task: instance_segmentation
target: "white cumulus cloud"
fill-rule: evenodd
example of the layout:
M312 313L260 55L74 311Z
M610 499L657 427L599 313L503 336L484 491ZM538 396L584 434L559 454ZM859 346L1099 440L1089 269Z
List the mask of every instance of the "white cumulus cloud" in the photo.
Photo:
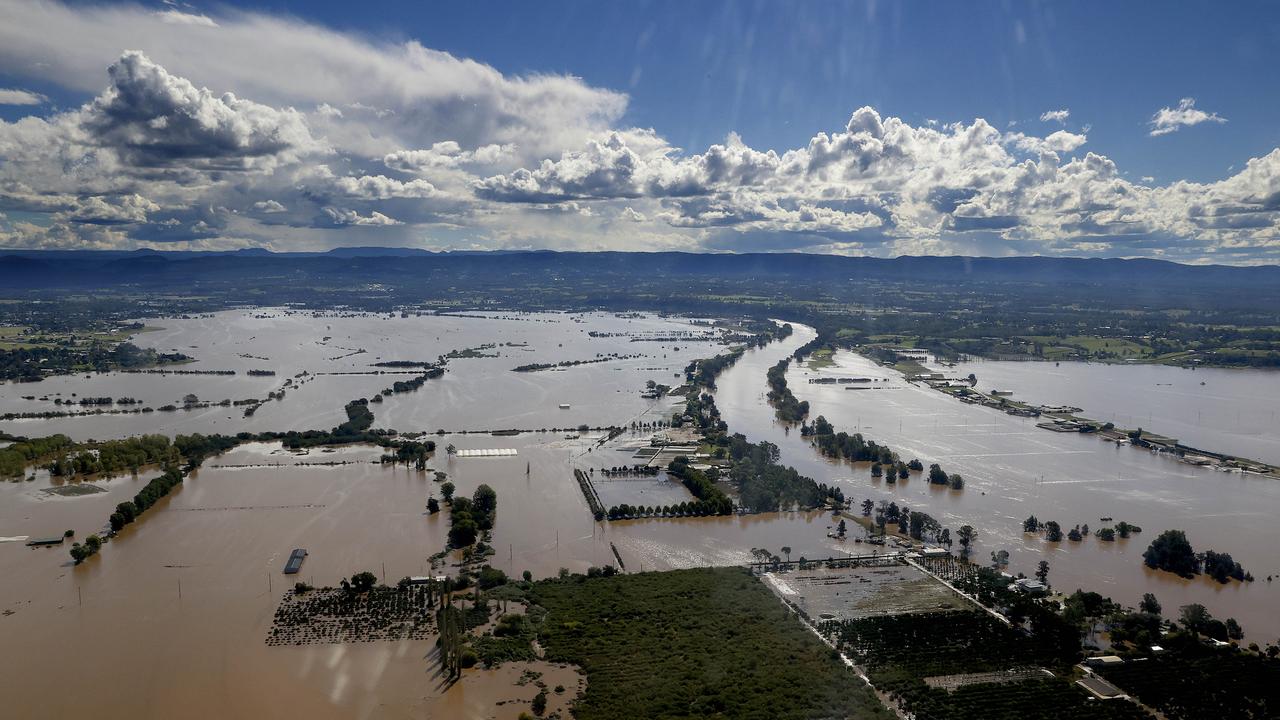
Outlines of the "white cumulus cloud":
M1175 132L1184 127L1192 126L1206 122L1227 123L1227 119L1211 112L1206 112L1195 107L1195 98L1182 98L1176 108L1164 107L1157 111L1152 117L1150 123L1151 129L1149 135L1154 136L1159 136Z
M48 98L41 94L26 90L20 89L8 89L0 88L0 105L37 105L45 103Z

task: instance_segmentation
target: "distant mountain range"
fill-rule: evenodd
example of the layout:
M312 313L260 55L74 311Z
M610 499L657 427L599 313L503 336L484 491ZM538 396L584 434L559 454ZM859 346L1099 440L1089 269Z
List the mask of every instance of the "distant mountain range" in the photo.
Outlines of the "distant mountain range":
M0 251L0 289L144 287L216 281L277 282L283 275L301 283L310 278L334 279L345 275L353 282L401 281L426 274L464 277L478 276L582 274L714 277L739 280L754 277L825 283L868 280L901 282L1057 284L1106 285L1110 294L1129 286L1196 289L1219 288L1239 292L1264 289L1269 295L1280 289L1280 266L1187 265L1152 259L1094 259L1046 257L902 257L890 259L809 254L731 254L519 251L509 252L436 252L404 248L354 247L319 253L274 253L260 248L225 252L89 251Z

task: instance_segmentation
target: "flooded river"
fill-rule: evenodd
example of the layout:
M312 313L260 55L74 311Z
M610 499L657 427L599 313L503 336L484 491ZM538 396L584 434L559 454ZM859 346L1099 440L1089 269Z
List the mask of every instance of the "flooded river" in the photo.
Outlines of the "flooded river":
M91 715L102 718L345 717L414 717L471 703L443 694L431 641L269 647L264 643L276 605L289 584L280 570L293 547L309 549L300 577L321 586L366 569L389 582L431 571L429 557L444 547L448 518L425 513L426 498L439 495L438 470L465 496L486 482L499 496L492 564L516 576L527 570L539 577L622 561L629 571L747 562L752 547L820 559L871 548L828 538L832 517L815 512L595 523L571 470L593 468L606 503L665 504L687 500L687 490L660 477L603 479L600 469L629 463L650 434L640 429L601 446L599 433L563 431L501 436L477 433L433 436L441 448L425 472L377 463L379 448L359 447L291 453L273 444L253 443L207 461L201 469L81 566L72 566L65 545L46 550L0 541L0 641L12 669L0 676L0 694L15 717ZM1202 469L1086 436L1045 432L1027 420L958 402L844 352L831 368L792 368L791 388L840 429L861 432L901 452L966 476L964 491L933 488L918 477L892 487L872 480L866 467L828 461L775 419L765 400L765 371L814 335L799 325L793 338L748 353L720 378L715 397L731 430L780 445L783 460L825 483L838 483L850 499L888 499L931 514L953 530L966 523L978 528L977 558L1007 548L1013 571L1031 573L1043 557L1057 589L1088 588L1135 605L1143 592L1154 592L1169 612L1188 602L1204 602L1216 616L1238 618L1252 640L1273 641L1280 632L1277 586L1264 578L1280 571L1272 549L1280 540L1272 515L1280 508L1280 482ZM673 383L688 360L721 352L723 346L703 340L632 342L632 338L703 332L687 320L642 317L535 315L504 318L329 318L261 310L158 323L166 329L141 335L136 342L201 358L185 368L238 369L236 376L95 375L53 379L34 385L0 386L1 409L57 407L40 397L131 395L157 405L193 393L207 399L261 397L304 369L313 378L246 421L233 409L0 423L7 432L104 438L136 433L328 427L337 423L346 400L373 394L399 376L318 374L363 371L382 359L422 359L492 343L527 343L481 350L498 358L455 358L444 377L376 406L377 426L426 431L644 423L669 416L682 400L640 398L645 380ZM79 538L101 530L112 508L146 484L149 473L92 482L102 492L51 494L58 482L39 472L33 481L0 483L0 537L49 536L73 529ZM1195 547L1230 552L1260 579L1251 585L1182 580L1143 569L1140 556L1150 539L1169 527L1184 529ZM1069 527L1109 516L1144 527L1129 541L1049 544L1021 533L1021 520L1031 514ZM645 355L551 372L511 373L516 364L592 358L608 353ZM806 381L818 375L883 377L860 392ZM503 450L513 454L476 458L442 452L450 443L460 450ZM1019 383L978 366L977 374L1021 393ZM254 367L276 369L275 378L245 375Z
M835 365L817 371L793 364L787 381L799 399L811 402L811 416L823 415L837 427L888 444L906 459L918 458L926 465L935 462L967 479L965 490L955 491L930 485L919 476L893 486L871 478L868 467L823 459L794 428L789 434L765 407L765 370L814 335L801 327L791 339L748 354L718 381L717 402L731 429L780 445L783 461L822 481L839 483L849 498L887 500L929 513L952 530L967 523L979 530L975 558L981 560L997 549L1011 552L1010 570L1031 575L1040 559L1050 562L1050 582L1059 590L1092 589L1135 607L1144 592L1154 592L1169 613L1192 601L1206 605L1217 617L1237 617L1253 640L1274 641L1280 634L1280 620L1272 610L1280 601L1280 583L1267 583L1266 576L1280 573L1274 549L1280 545L1280 529L1273 520L1280 507L1280 481L1196 467L1131 447L1118 447L1089 435L1055 433L1036 428L1034 420L962 403L926 387L906 383L899 374L853 353L837 353ZM1229 552L1259 579L1253 583L1223 585L1203 577L1190 581L1144 568L1140 555L1152 539L1165 529L1183 529L1196 549ZM1103 516L1139 525L1144 532L1127 540L1049 543L1021 531L1022 520L1034 513L1041 521L1056 520L1067 530L1080 523L1100 528ZM807 383L818 376L883 378L864 390L844 390L845 385Z
M1042 405L1068 405L1082 408L1084 416L1129 428L1138 427L1173 438L1192 446L1280 465L1280 370L1201 368L1190 369L1158 365L989 361L978 360L945 369L948 375L976 375L979 389L1011 391L1015 399Z

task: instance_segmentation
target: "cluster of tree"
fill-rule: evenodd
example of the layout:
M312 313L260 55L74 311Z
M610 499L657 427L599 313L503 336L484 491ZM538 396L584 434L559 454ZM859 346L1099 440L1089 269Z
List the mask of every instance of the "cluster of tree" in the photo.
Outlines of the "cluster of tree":
M1276 645L1269 645L1264 653L1251 644L1250 651L1235 647L1219 647L1202 642L1196 634L1177 632L1159 639L1164 651L1138 661L1097 668L1097 672L1167 720L1201 720L1205 718L1274 718L1280 715L1280 663L1275 660L1280 650ZM1213 622L1214 639L1224 639L1227 623Z
M395 381L390 388L384 389L379 395L375 397L375 401L381 401L380 397L415 391L421 387L428 380L440 377L444 374L445 370L443 366L433 366L427 368L423 373L405 381Z
M74 543L70 549L70 555L77 566L85 560L95 554L100 550L102 543L101 539L97 534L92 534L85 538L85 544L78 543Z
M105 372L111 370L133 368L169 362L180 362L192 359L179 353L161 354L152 349L142 349L128 342L112 345L106 342L94 341L85 346L77 346L72 342L50 346L41 345L0 351L0 380L38 381L48 374L61 374L84 371Z
M656 466L635 464L630 466L616 466L601 469L601 474L607 477L622 476L655 476L659 474L660 468Z
M435 443L431 441L404 440L399 442L395 448L395 453L383 455L381 459L382 463L402 463L407 466L412 464L416 470L425 470L427 458L435 450Z
M928 479L931 484L940 485L946 485L955 490L963 489L964 485L964 478L958 474L948 474L941 468L939 464L935 463L930 465Z
M865 439L859 432L852 435L845 432L836 432L832 424L820 415L812 424L801 428L802 435L811 437L814 444L823 455L834 458L841 458L854 462L868 461L883 464L898 464L898 457L886 446L882 446L873 441Z
M450 519L449 542L452 547L459 548L473 545L481 533L493 529L496 514L496 492L486 484L481 484L474 492L472 498L456 497L452 495L453 488L451 483L446 483L441 487L442 493L450 504Z
M515 372L533 372L557 368L564 368L596 363L600 363L641 357L641 355L623 355L616 353L609 353L587 360L560 361L556 363L534 363L517 366L511 370Z
M729 500L729 512L724 512L724 502L696 500L691 502L682 502L678 504L659 506L635 506L627 504L622 504L610 507L606 516L611 520L657 517L665 518L672 517L700 517L729 514L732 510L732 504Z
M1239 640L1243 638L1243 630L1234 618L1228 618L1224 621L1216 619L1203 605L1193 603L1180 608L1180 624L1185 629L1220 641Z
M1174 573L1184 577L1190 577L1203 572L1221 583L1225 583L1232 579L1249 582L1253 581L1253 576L1242 568L1229 554L1216 552L1211 550L1199 555L1195 552L1183 531L1177 530L1169 530L1162 533L1151 543L1143 555L1144 562L1149 567Z
M734 508L733 501L715 484L720 472L715 467L705 471L693 468L686 456L677 456L668 466L668 474L680 480L683 484L697 500L696 504L683 503L686 514L694 514L694 509L703 511L695 514L712 515L727 515L732 513Z
M742 434L735 434L727 438L719 438L716 442L727 442L727 453L732 462L727 477L738 490L740 505L753 511L760 512L796 508L817 508L829 503L844 505L844 494L838 487L821 484L790 467L779 464L780 454L778 447L766 441L750 444Z
M685 369L686 377L688 383L697 387L708 388L714 388L717 376L738 361L744 354L744 348L736 348L726 353L719 354L710 358L692 361Z
M333 429L333 436L352 436L361 434L370 428L374 420L374 415L369 409L367 399L362 398L348 402L344 408L348 420Z
M833 426L825 417L820 415L809 425L802 425L801 433L811 438L815 447L825 456L855 462L872 462L871 473L873 477L883 478L887 484L895 484L898 479L908 479L910 471L921 472L924 468L920 460L914 459L905 463L888 447L867 439L859 433L836 432ZM929 483L947 485L956 490L964 489L964 478L957 474L947 474L937 463L930 465L928 477Z
M774 405L777 417L784 422L802 422L809 414L809 405L807 401L799 401L789 388L785 377L790 360L785 358L767 371L767 379L770 389L768 396L769 401Z
M139 516L170 492L172 488L183 482L184 475L182 471L175 467L169 467L162 474L151 480L135 496L132 502L134 509L134 517Z
M106 405L110 405L114 403L114 398L106 396L100 397L82 397L78 401L70 399L64 400L61 398L55 398L54 403L56 405L66 404L70 405L77 404L84 406Z
M40 459L66 450L74 445L72 440L64 435L59 434L40 438L28 438L0 435L0 439L11 441L10 445L0 448L0 477L18 477L25 473L27 466Z
M135 472L145 465L161 463L176 463L180 456L167 437L160 435L145 435L123 439L106 441L79 446L79 451L56 457L49 466L50 473L55 476L67 476L104 473L109 474L127 470Z

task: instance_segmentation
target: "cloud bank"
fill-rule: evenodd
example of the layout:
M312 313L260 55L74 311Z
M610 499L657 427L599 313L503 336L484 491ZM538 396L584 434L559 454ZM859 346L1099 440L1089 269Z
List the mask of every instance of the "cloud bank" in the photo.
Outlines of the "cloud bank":
M1044 135L998 129L984 119L916 125L870 106L857 108L794 148L755 148L733 133L707 149L679 149L654 129L626 126L627 95L562 74L516 76L412 42L380 42L288 18L229 10L210 16L125 5L72 7L55 3L14 2L0 8L0 61L18 77L61 87L84 98L74 109L0 122L0 243L7 247L321 249L345 245L409 245L432 248L672 249L730 251L800 250L864 254L1057 254L1161 257L1185 261L1274 262L1280 258L1280 150L1253 159L1237 174L1211 183L1133 181L1081 133L1067 130L1068 109L1045 111L1039 119L1062 127ZM1150 135L1226 120L1186 100L1151 117ZM0 101L39 108L45 98L22 90L0 90Z

